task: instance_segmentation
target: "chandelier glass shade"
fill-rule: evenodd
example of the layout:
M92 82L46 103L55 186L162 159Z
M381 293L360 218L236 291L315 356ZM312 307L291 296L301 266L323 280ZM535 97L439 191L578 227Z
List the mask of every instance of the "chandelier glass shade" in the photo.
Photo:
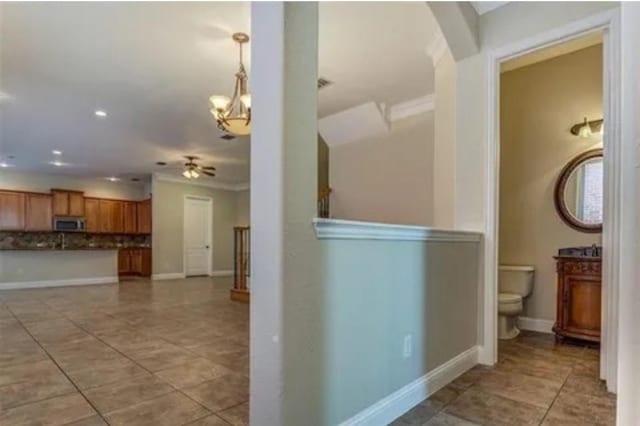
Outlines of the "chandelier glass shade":
M196 179L200 176L198 172L194 169L196 168L189 168L185 170L184 170L182 174L185 178L190 179Z
M243 62L243 45L249 41L249 35L242 33L234 33L233 40L238 43L240 55L239 68L235 75L235 85L232 97L221 95L214 95L209 98L211 108L210 111L216 121L219 128L224 131L236 135L246 135L250 134L251 128L251 98L248 92L248 77Z

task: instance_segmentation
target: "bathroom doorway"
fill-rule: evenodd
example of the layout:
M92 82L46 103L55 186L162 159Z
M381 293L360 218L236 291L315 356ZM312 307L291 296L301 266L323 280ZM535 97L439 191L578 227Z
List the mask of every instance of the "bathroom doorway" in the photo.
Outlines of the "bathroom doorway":
M606 384L607 362L601 362L601 343L606 336L606 296L603 290L603 267L610 258L608 241L603 238L603 220L611 203L607 193L608 176L605 156L609 152L602 144L609 127L604 119L608 95L605 66L607 35L602 31L592 31L577 37L500 62L496 103L499 107L497 159L496 227L497 337L497 369L518 382L521 390L529 387L540 390L530 402L547 409L547 415L553 417L562 409L556 406L570 387L573 398L598 398L599 405L585 410L585 415L615 420L614 380Z

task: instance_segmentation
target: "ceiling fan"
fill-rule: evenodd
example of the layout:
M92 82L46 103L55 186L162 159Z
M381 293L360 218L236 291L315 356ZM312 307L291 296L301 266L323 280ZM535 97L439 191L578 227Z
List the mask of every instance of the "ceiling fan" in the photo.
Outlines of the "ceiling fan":
M216 168L212 166L201 166L196 163L195 160L199 160L200 158L196 156L184 156L188 161L184 165L184 170L182 174L185 178L190 179L197 179L202 174L208 176L214 177Z

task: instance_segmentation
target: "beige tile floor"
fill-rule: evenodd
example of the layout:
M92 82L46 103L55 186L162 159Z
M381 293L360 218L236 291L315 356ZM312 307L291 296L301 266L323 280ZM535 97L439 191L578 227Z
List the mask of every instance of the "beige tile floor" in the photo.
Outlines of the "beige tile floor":
M248 342L249 314L247 306L230 302L228 298L229 279L192 278L185 280L152 282L139 280L113 285L87 286L0 292L0 425L205 425L248 424ZM518 339L500 343L500 361L494 369L474 368L396 421L394 425L586 425L613 425L615 417L615 399L597 379L598 351L589 348L554 344L551 336L524 332Z
M85 286L0 292L0 425L186 425L248 425L248 342L249 316L248 305L229 302L230 279L191 278L184 280L150 282L146 280L126 281L118 285Z
M418 425L441 426L472 426L477 425L518 426L523 425L570 426L615 425L615 396L607 392L603 384L598 378L599 355L597 349L568 345L556 345L552 336L538 333L525 332L516 339L499 343L499 363L493 368L475 367L394 422L394 426Z

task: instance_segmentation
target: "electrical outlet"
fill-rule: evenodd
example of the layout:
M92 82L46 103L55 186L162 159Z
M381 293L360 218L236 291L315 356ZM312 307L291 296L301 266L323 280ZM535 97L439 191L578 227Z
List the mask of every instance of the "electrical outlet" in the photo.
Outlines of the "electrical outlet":
M406 358L410 358L412 355L412 335L409 334L404 337L403 352L403 357Z

